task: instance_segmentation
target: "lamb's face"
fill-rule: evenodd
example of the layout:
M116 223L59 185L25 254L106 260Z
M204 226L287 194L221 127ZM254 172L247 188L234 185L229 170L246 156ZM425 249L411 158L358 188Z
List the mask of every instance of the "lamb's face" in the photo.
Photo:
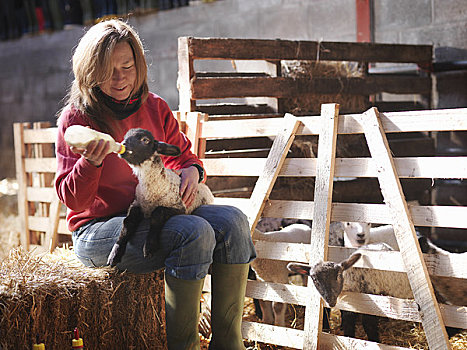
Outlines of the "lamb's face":
M180 150L178 147L162 142L155 140L152 134L147 130L138 128L128 130L125 136L123 142L125 146L125 153L119 155L129 163L129 164L137 166L149 159L155 154L159 154L169 156L176 156L180 155Z
M368 244L369 240L370 231L371 223L351 222L344 222L344 240L346 246L359 247Z
M338 298L343 289L344 283L344 279L343 272L355 264L362 255L359 253L354 253L348 258L339 263L336 263L328 261L322 261L313 266L300 263L290 263L286 266L290 271L310 276L317 290L330 307L334 307L337 303Z

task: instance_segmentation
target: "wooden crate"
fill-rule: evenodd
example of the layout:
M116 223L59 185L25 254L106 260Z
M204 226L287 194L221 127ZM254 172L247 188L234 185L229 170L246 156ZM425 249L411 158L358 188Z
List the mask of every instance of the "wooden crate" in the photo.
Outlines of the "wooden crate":
M381 100L376 103L376 97L384 93L399 96L418 94L423 96L425 109L430 109L431 76L418 67L431 67L432 57L432 45L413 45L280 40L180 37L178 44L179 75L178 82L179 94L179 111L202 111L213 117L220 115L236 115L236 118L270 116L291 112L283 109L279 100L286 98L294 98L309 94L362 95L368 97L368 106L377 105L384 110L406 110L412 105L406 98ZM281 76L281 62L287 60L310 61L314 62L347 61L358 63L364 73L363 77L332 77L295 78ZM276 102L271 104L257 103L245 103L245 98L269 98ZM248 69L235 68L237 62L247 62L257 67ZM236 101L225 103L228 99L242 99ZM371 65L379 65L372 73ZM406 70L408 63L412 66L411 71ZM412 103L413 109L421 106ZM388 64L392 65L392 69L386 68Z
M380 164L392 159L390 149L374 153L374 140L368 141L373 157L337 158L331 163L332 149L328 150L328 159L316 158L292 158L276 153L273 163L270 158L207 158L204 148L208 139L234 140L238 138L269 136L278 139L279 131L286 129L288 124L281 118L268 118L244 120L215 120L198 118L200 123L195 134L198 152L203 160L208 176L251 178L258 179L252 198L216 197L216 203L234 204L250 216L253 227L259 216L267 217L309 219L320 217L328 220L320 223L323 232L313 238L314 245L284 243L256 242L258 257L278 260L308 262L320 257L337 262L350 255L356 249L339 247L328 247L323 235L330 221L361 221L398 226L404 220L405 233L397 234L401 252L374 252L368 254L368 260L358 262L358 267L404 272L410 271L409 280L419 280L411 285L416 296L415 301L381 296L346 293L345 302L341 301L336 305L339 309L410 321L423 322L431 349L444 349L448 348L443 326L467 328L467 313L465 307L438 304L429 288L428 275L460 279L467 279L467 262L463 256L456 256L455 262L443 257L439 260L429 255L422 256L414 235L414 229L438 227L467 229L467 207L460 205L443 206L406 204L403 190L387 190L402 179L417 181L425 179L455 179L464 178L467 171L467 157L393 157L393 167L381 171ZM317 332L318 326L317 319L318 311L309 305L313 287L304 287L249 281L247 288L248 297L308 306L312 321L306 331L255 323L244 322L243 331L246 338L263 342L297 348L314 348L319 340L320 348L342 347L349 348L361 348L371 345L364 341ZM365 133L367 139L376 133L367 129L366 121L381 120L380 139L390 134L459 130L467 130L467 109L380 113L375 109L363 114L336 115L335 135ZM385 203L345 203L332 201L332 180L337 177L377 178L385 198ZM276 177L300 177L315 181L321 176L320 185L315 187L314 200L291 200L271 199L271 191ZM299 127L288 134L292 138L301 135L317 135L322 139L326 115L299 117ZM327 185L323 189L322 162L328 160ZM287 151L290 144L283 143L282 151ZM385 349L396 349L396 347L380 345ZM432 311L423 310L429 304ZM394 182L388 186L388 178ZM394 205L400 211L395 214Z

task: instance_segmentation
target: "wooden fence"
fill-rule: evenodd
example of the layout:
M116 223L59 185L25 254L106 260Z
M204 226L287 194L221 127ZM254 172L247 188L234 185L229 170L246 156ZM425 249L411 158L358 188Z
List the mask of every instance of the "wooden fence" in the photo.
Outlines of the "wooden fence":
M258 257L289 261L312 262L322 258L338 262L352 253L355 249L340 247L327 247L327 236L330 221L358 221L393 225L401 252L367 252L367 258L355 266L388 271L407 272L415 300L406 300L383 296L348 293L336 304L339 309L423 323L430 349L449 349L444 326L467 328L467 310L464 305L438 305L429 282L429 275L465 280L467 276L467 262L462 255L437 258L421 254L415 235L415 227L442 227L467 229L467 206L407 205L399 180L407 177L415 180L443 178L462 179L467 173L467 157L392 157L385 135L398 133L467 130L467 109L382 113L373 108L364 114L339 115L336 105L324 106L322 116L253 119L247 120L208 120L192 114L196 121L186 123L198 126L191 134L196 139L194 151L201 154L208 176L257 177L257 182L251 198L216 198L216 203L235 204L248 214L253 229L260 216L283 218L313 219L312 245L256 241ZM243 331L246 338L279 345L308 349L321 348L362 348L372 344L361 340L327 334L320 331L321 304L312 283L307 287L248 281L247 292L249 297L306 306L305 331L256 323L244 322ZM209 139L230 139L263 136L275 138L268 158L205 158L204 146ZM385 203L346 203L332 202L333 179L341 177L373 177L378 179ZM316 180L314 201L269 200L276 177L302 177ZM335 158L336 139L338 135L364 133L372 157ZM319 135L318 157L306 159L287 158L287 151L295 135ZM380 349L397 349L388 345L378 345Z

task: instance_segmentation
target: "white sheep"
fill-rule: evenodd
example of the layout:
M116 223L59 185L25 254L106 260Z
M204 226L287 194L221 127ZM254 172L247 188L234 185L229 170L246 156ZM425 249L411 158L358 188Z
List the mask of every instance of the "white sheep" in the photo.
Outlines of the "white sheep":
M344 245L347 247L358 247L370 244L383 242L389 245L394 250L399 251L399 248L392 225L384 225L377 227L371 227L371 223L355 222L344 222Z
M130 166L138 179L135 194L135 199L129 208L127 216L124 220L122 231L108 258L108 264L114 266L119 262L124 254L127 242L135 231L140 221L144 218L151 218L150 228L143 249L144 256L149 257L157 248L159 233L166 221L171 217L178 214L189 214L201 205L213 203L214 198L208 187L202 183L198 184L198 191L192 204L187 208L183 202L179 192L181 179L174 171L165 168L160 155L171 156L177 156L181 153L178 147L155 140L152 134L147 129L129 129L124 138L125 151L121 156Z
M259 240L263 241L276 242L301 243L309 244L311 237L311 228L306 224L292 224L279 230L270 232L262 232L257 229L254 231L252 237L254 241ZM286 284L289 282L289 272L287 268L288 261L283 261L257 258L251 262L251 266L256 274L257 279L262 281ZM262 319L265 323L285 326L285 316L287 304L283 303L260 300L260 305L262 313ZM331 223L329 237L329 243L334 245L343 243L343 229L341 223Z

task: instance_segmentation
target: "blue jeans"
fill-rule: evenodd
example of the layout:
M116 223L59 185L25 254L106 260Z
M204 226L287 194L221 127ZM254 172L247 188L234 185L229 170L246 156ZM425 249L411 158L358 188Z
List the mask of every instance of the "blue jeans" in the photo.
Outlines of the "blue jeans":
M136 232L129 242L122 260L117 266L120 270L126 270L133 273L147 273L165 267L168 274L176 278L189 280L200 279L205 277L212 262L227 264L239 264L248 263L257 256L251 238L247 217L236 207L220 205L205 205L200 207L190 215L178 215L169 219L164 226L159 239L159 250L150 258L143 258L143 246L149 230L149 219L145 219L140 223ZM105 266L109 254L121 231L125 214L113 217L92 220L78 228L72 235L75 254L86 266L95 267Z

